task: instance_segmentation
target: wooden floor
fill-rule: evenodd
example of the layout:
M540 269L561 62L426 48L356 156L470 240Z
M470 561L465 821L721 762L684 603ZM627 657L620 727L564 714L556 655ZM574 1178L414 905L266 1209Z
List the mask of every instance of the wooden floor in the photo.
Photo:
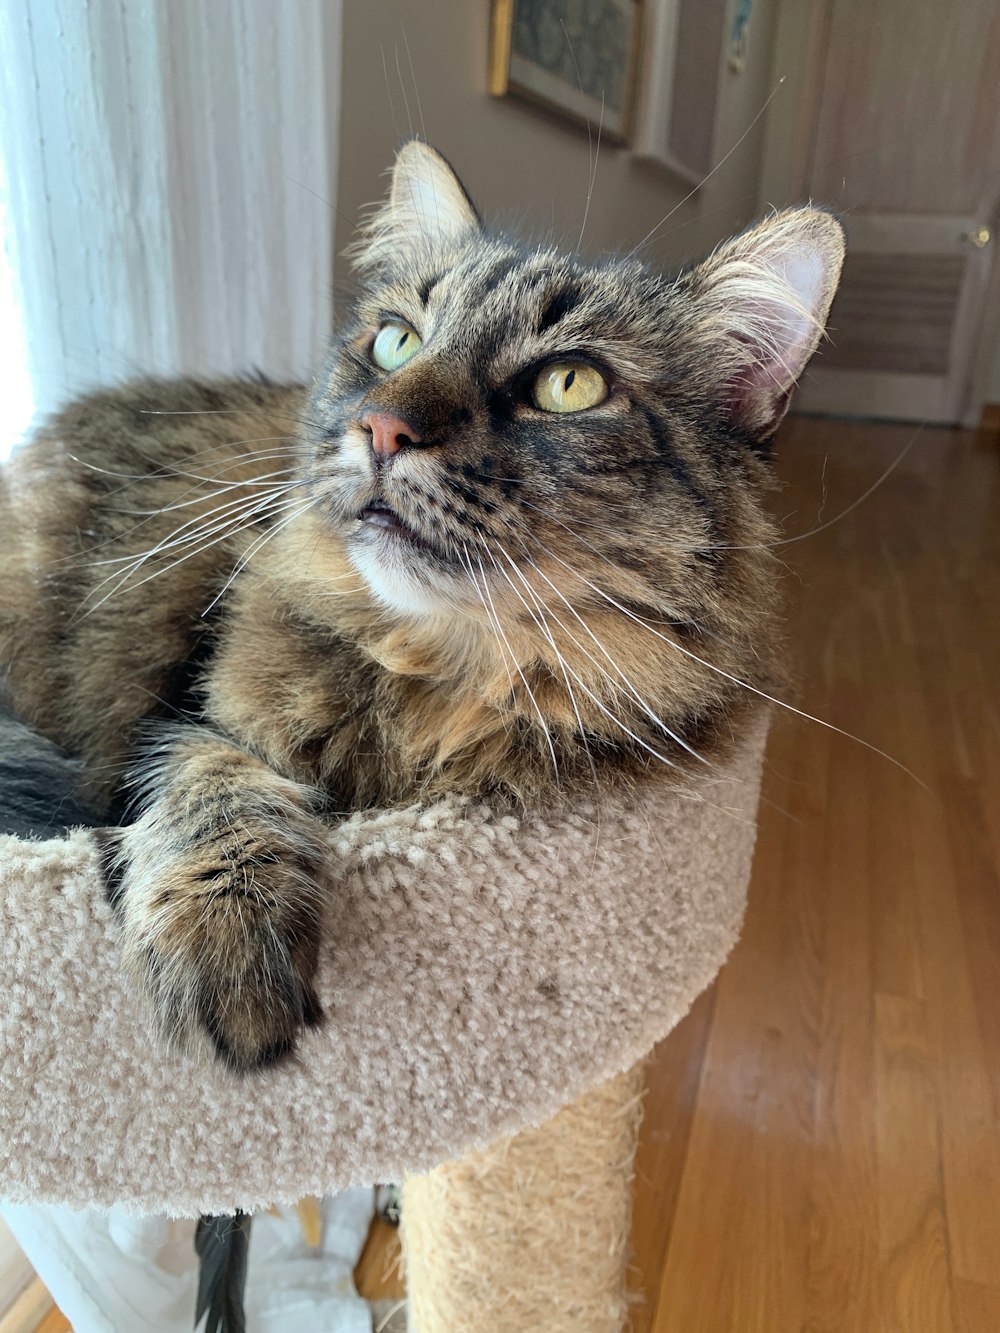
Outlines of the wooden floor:
M774 718L749 913L743 938L716 985L658 1051L651 1070L634 1220L635 1285L647 1294L634 1316L635 1333L999 1333L1000 1321L1000 450L966 433L923 430L907 458L870 498L829 530L784 548L793 599L792 636L802 667L800 706L886 751L918 774L927 789L863 746L789 714ZM833 517L872 484L913 435L909 428L799 420L781 436L779 471L788 485L777 506L791 534Z
M888 752L918 776L909 777L862 745L788 713L776 716L769 749L759 840L745 934L719 981L654 1055L637 1174L633 1229L634 1333L999 1333L1000 1316L1000 450L964 433L924 429L905 460L865 502L826 531L785 547L793 642L801 664L800 706ZM790 535L827 522L865 492L913 436L910 428L797 420L783 432L778 469L787 487L775 500ZM359 1270L369 1295L399 1290L399 1277L384 1279L393 1244L379 1231Z

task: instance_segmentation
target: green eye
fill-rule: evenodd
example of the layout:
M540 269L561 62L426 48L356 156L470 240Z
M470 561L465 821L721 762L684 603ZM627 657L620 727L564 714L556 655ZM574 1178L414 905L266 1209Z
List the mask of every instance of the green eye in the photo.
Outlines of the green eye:
M602 375L591 365L578 361L552 362L540 372L533 386L533 396L535 404L540 410L556 413L574 413L594 407L604 401L608 393L608 386Z
M377 365L388 372L398 369L420 350L422 341L413 329L403 323L393 322L385 324L376 336L372 349L372 358Z

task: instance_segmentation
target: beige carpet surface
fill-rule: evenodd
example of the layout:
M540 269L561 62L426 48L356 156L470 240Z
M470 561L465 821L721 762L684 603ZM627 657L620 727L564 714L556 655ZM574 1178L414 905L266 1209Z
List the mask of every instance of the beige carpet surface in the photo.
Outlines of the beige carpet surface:
M114 923L98 884L94 845L85 831L44 843L0 837L0 1199L132 1208L178 1216L247 1209L419 1172L548 1118L569 1100L630 1067L672 1028L720 967L739 934L751 861L766 722L762 716L746 746L725 770L713 769L681 791L667 781L631 800L582 803L572 813L513 820L461 802L353 817L330 833L342 888L331 908L318 988L328 1016L324 1029L305 1035L297 1062L239 1082L210 1061L164 1049L119 969Z

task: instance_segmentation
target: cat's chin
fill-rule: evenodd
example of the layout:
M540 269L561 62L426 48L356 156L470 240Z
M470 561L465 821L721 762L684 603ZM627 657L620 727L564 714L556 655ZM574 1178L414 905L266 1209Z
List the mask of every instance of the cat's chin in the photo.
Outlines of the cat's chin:
M401 614L423 617L455 611L458 589L453 578L444 571L433 568L429 560L413 548L405 549L401 541L392 537L376 541L363 540L348 543L348 554L351 562L377 599L387 608Z

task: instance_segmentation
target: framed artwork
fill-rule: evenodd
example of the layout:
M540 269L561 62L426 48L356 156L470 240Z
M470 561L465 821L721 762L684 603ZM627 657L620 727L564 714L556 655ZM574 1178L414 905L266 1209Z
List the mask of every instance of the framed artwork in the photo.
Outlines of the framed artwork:
M600 125L602 137L626 143L635 95L641 16L641 0L493 0L488 90L496 96L515 96L533 102L580 124L588 124L596 131Z
M730 67L734 72L741 73L745 66L749 37L749 32L754 0L735 0L730 25L728 48L728 58Z
M643 21L642 95L637 109L632 148L638 158L657 163L689 186L697 187L715 165L715 133L727 54L734 71L742 68L752 7L751 0L736 0L731 25L726 25L730 0L646 0Z

